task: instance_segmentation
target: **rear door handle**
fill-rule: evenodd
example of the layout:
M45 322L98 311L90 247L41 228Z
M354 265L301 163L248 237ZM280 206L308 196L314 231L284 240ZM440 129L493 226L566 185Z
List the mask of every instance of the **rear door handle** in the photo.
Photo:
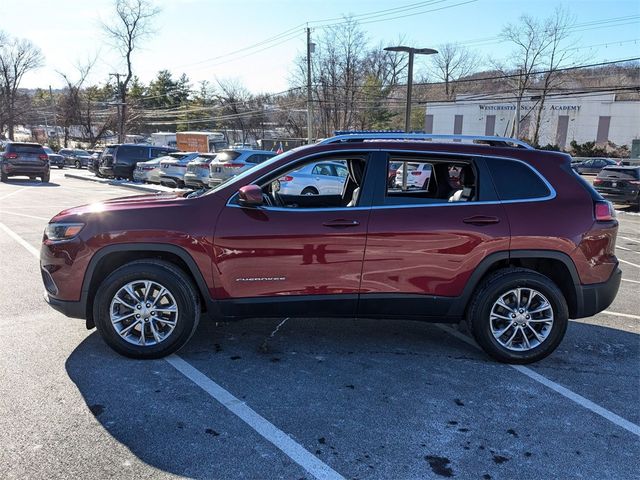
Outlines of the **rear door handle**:
M354 227L359 225L359 222L355 220L335 219L337 220L333 220L329 221L323 223L323 226L336 228L349 227Z
M462 219L464 223L475 225L483 225L496 224L500 222L500 220L498 217L478 215L473 216Z

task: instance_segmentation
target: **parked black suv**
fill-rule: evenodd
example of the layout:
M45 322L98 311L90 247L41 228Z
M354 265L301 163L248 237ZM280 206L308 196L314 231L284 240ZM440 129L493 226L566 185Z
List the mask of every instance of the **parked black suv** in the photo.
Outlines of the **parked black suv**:
M10 142L4 145L4 150L0 152L0 181L5 182L12 176L27 176L32 179L40 177L43 182L49 182L50 178L50 169L48 156L43 147L36 143L26 143Z
M177 151L177 149L168 147L160 147L148 145L132 144L116 144L112 145L108 145L101 154L99 162L99 174L105 177L126 178L133 181L133 172L138 162L144 162L159 157L167 155L168 153Z
M606 199L614 203L630 205L640 209L640 166L608 166L601 170L593 183L596 190Z

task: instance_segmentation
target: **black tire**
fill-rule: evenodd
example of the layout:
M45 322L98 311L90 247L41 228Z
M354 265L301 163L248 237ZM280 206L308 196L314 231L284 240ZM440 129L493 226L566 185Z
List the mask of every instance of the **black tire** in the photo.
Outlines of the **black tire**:
M6 173L2 172L0 172L0 182L6 182L8 181L8 177Z
M498 361L513 364L525 364L535 362L544 358L553 352L561 342L565 334L568 323L568 307L563 293L551 279L532 270L521 268L508 268L496 271L481 282L473 296L467 312L467 321L474 338L486 353ZM509 291L518 287L535 289L545 296L551 306L554 318L551 330L546 338L538 345L528 350L522 351L513 351L501 345L494 337L491 331L490 319L491 309L500 296Z
M59 170L60 169L63 169L65 167L62 165L58 165Z
M319 193L317 189L313 187L307 187L302 190L301 195L318 195Z
M75 162L75 168L77 169L81 169L82 167L81 161L77 160Z
M145 359L161 358L174 353L185 345L194 333L200 320L200 300L192 281L183 271L171 263L157 260L148 259L131 262L117 269L103 280L97 291L93 308L93 314L96 328L106 343L115 351L130 358ZM174 330L161 342L151 346L133 345L122 338L116 331L111 322L110 315L110 304L115 294L126 284L136 280L150 280L159 283L165 287L175 299L179 312Z
M47 173L41 176L41 181L44 183L49 183L50 181L50 172L47 172Z

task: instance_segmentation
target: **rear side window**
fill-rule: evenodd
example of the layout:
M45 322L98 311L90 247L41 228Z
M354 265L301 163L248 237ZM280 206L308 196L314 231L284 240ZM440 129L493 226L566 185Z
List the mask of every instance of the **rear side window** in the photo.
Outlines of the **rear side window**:
M232 161L239 157L242 153L235 151L224 151L219 153L216 157L216 161L223 162L227 162Z
M118 157L123 160L148 160L148 147L128 146L119 146L117 153Z
M489 167L499 199L502 200L515 200L539 198L546 197L551 193L548 188L539 176L529 167L523 163L512 160L487 158L486 162Z

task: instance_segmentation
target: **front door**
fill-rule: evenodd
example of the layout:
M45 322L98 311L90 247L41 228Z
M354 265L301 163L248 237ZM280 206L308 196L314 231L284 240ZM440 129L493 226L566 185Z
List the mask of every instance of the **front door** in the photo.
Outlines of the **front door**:
M216 295L224 315L237 317L262 315L267 316L307 316L340 315L351 316L355 314L359 290L370 206L370 197L361 193L355 206L346 206L351 199L335 195L300 196L298 204L293 196L287 196L287 204L266 205L256 208L244 208L230 200L218 220L214 238ZM264 187L267 195L269 186L277 177L265 182Z

